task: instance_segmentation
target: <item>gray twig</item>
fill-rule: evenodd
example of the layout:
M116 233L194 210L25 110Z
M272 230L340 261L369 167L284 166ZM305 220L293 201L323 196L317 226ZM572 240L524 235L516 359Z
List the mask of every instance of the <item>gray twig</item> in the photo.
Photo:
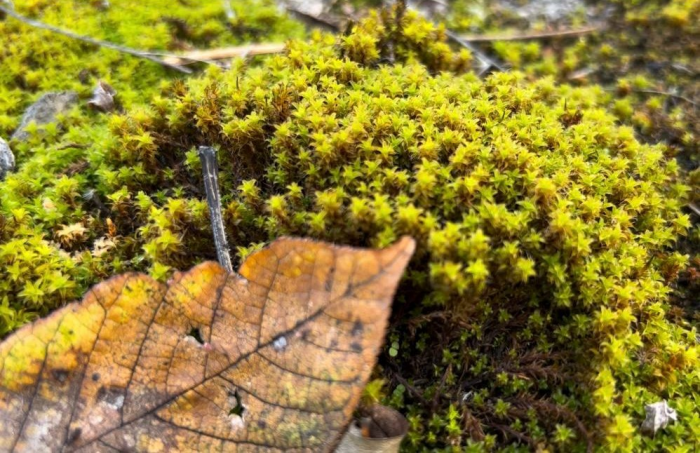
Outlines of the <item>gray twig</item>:
M555 31L536 32L516 34L476 35L461 35L461 38L469 42L483 42L506 41L540 40L551 39L562 39L581 36L597 32L603 29L603 25L594 25L576 29L571 29Z
M494 59L488 56L483 52L478 49L472 44L461 37L457 34L449 30L446 30L446 36L452 41L471 51L481 63L484 68L480 75L487 72L493 68L499 71L505 71L504 67Z
M336 23L333 23L326 19L319 16L315 16L306 12L300 10L292 5L286 4L285 9L293 16L310 27L322 29L332 33L338 33L340 29L340 25Z
M0 5L0 11L9 16L30 26L49 31L74 39L92 44L101 47L110 49L154 62L173 70L188 74L193 73L190 69L170 64L160 59L153 57L147 52L142 51L123 46L113 43L74 33L70 31L35 20L31 19L16 12L10 7Z
M669 92L655 90L639 89L633 89L632 91L636 93L646 94L653 95L657 95L669 97L686 102L696 107L698 106L698 103L684 96Z
M205 146L200 146L198 152L202 166L204 183L212 228L217 256L219 263L223 267L229 272L233 272L233 269L223 223L222 209L221 204L218 182L218 167L215 148Z
M483 67L483 70L478 75L480 76L489 72L492 68L501 71L506 71L505 67L494 59L490 57L480 50L474 45L464 39L456 33L446 29L445 32L449 40L467 49L479 60ZM410 8L416 11L415 8ZM418 11L421 15L420 11Z
M657 90L645 89L631 89L631 92L640 94L655 95L668 97L688 103L692 105L697 109L698 102L683 96L675 93ZM613 92L617 92L619 88L611 87L606 87L605 91Z
M691 202L688 205L688 206L696 215L700 216L700 207L698 207L695 203Z

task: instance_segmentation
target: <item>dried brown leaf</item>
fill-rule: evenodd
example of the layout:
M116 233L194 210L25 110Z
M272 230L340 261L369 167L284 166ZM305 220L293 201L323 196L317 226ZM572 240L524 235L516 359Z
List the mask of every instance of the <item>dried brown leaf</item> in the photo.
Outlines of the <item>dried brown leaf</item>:
M80 303L74 303L10 336L0 347L0 451L328 451L342 431L358 401L382 342L394 291L414 248L414 241L406 237L393 246L382 250L356 249L297 239L279 239L267 248L250 256L237 273L228 273L216 263L205 263L175 277L165 286L142 274L122 274L92 288Z

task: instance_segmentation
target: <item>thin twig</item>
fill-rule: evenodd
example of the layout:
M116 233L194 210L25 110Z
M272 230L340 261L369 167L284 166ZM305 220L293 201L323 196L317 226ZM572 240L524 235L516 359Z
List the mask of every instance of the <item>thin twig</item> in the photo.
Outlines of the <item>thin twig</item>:
M407 8L405 0L398 0L396 3L393 29L389 33L389 38L386 43L387 59L390 64L395 64L395 43L398 39L402 29L402 20L405 14Z
M433 412L437 411L440 398L443 394L442 391L445 385L448 376L452 371L452 364L449 364L442 377L439 385L432 399L430 408Z
M53 149L56 151L74 148L75 149L87 149L91 146L87 144L73 143L67 143L57 146L57 147Z
M16 12L12 9L8 7L0 5L0 11L13 18L33 27L53 32L74 39L92 44L101 47L110 49L154 62L173 70L188 74L193 73L190 69L175 65L170 64L160 59L153 57L147 52L142 51L123 46L113 43L74 33L70 31L35 20L31 19Z
M249 45L201 50L196 50L179 55L166 56L163 60L170 64L177 65L186 64L191 61L202 61L209 62L226 59L259 55L263 55L283 52L285 48L285 43L263 43Z
M499 63L494 59L488 56L473 45L455 33L449 30L445 30L446 35L449 39L467 49L474 54L484 67L482 74L493 68L499 71L505 71L504 66Z
M695 203L691 202L688 205L688 206L696 215L700 216L700 207L698 207Z
M389 370L395 379L417 398L425 407L429 407L429 402L425 398L422 393L409 383L406 379L401 376L393 369L389 368Z
M697 75L698 71L687 67L687 66L677 63L672 63L668 64L667 62L667 65L672 69L676 70L676 71L691 75Z
M332 22L324 18L315 16L305 12L301 11L294 7L290 5L286 5L285 7L288 12L293 16L299 20L305 23L311 27L319 28L334 33L338 33L340 30L340 25Z
M698 102L690 99L681 95L669 92L655 90L639 89L631 89L630 91L634 93L641 94L657 95L670 97L679 100L686 102L696 107L698 106ZM618 88L611 87L607 87L603 90L610 92L617 92Z
M488 426L492 427L501 431L506 439L509 435L512 437L523 443L529 445L533 450L536 446L536 442L529 437L521 433L507 425L503 424L493 423L488 423Z
M199 59L195 57L183 58L179 55L163 52L150 52L146 52L147 55L154 56L164 57L163 60L165 62L179 66L185 66L197 63L201 63L208 64L220 67L226 67L223 63L211 60ZM199 52L197 51L191 51L194 52Z
M542 39L561 39L581 36L593 33L602 30L601 26L596 25L587 27L557 31L538 32L507 35L502 34L482 35L461 35L460 37L465 40L472 43L477 42L510 41L539 40Z
M211 147L201 146L198 151L202 167L204 183L210 214L215 246L219 263L223 267L229 272L233 272L233 269L223 223L223 219L218 182L218 167L215 149Z
M698 103L697 102L683 96L668 92L654 90L638 89L633 89L632 92L644 94L657 95L665 96L681 100L690 104L697 107Z

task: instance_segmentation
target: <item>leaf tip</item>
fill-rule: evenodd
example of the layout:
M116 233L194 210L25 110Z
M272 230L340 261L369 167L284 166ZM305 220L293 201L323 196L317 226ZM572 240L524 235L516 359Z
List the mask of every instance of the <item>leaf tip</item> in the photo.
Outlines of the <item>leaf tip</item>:
M389 264L391 266L396 268L399 273L403 272L403 269L407 266L415 251L416 245L416 241L410 236L404 236L390 246L381 251L384 258L385 264Z
M406 236L401 237L392 247L396 247L408 256L412 256L415 251L416 245L416 241L410 236Z

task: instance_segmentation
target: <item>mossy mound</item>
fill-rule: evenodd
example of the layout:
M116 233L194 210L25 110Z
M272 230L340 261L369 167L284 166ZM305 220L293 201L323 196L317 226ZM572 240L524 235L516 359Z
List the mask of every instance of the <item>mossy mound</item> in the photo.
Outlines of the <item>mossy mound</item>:
M72 244L95 239L98 235L112 230L106 226L105 190L98 186L99 175L114 169L103 163L104 151L110 140L106 117L84 108L98 80L108 81L117 91L119 108L128 109L146 103L158 90L161 82L183 76L149 61L101 48L30 26L0 12L0 137L8 140L19 124L25 108L49 91L75 91L81 99L80 105L58 116L56 122L43 126L29 125L29 140L11 142L19 171L0 184L0 336L62 304L77 298L91 285L115 273L140 266L132 259L141 253L137 244L122 254L116 252L103 257L102 253L113 246L108 238L91 253L76 252ZM17 13L80 34L143 50L173 52L197 46L233 45L253 39L277 41L304 34L303 26L282 15L271 0L250 0L235 2L236 17L228 18L221 2L198 0L185 2L117 0L109 1L72 1L16 0L12 3Z
M487 4L472 0L454 0L445 21L456 31L471 34L504 35L553 30L575 30L587 26L599 27L596 32L565 39L560 38L510 41L496 40L479 44L482 48L496 55L512 68L523 70L531 80L549 75L561 82L582 85L601 84L616 94L611 101L612 110L619 120L634 127L645 142L665 142L677 156L686 170L700 172L700 120L698 116L697 99L700 88L697 63L700 56L700 0L607 1L593 0L581 1L579 10L570 12L553 21L545 15L523 18L503 5L529 2L494 1ZM549 2L532 1L541 5Z
M374 15L341 38L317 35L311 43L291 42L285 54L269 58L261 67L238 66L227 72L212 68L201 78L163 83L150 104L110 118L108 128L86 126L77 112L65 119L66 131L37 137L19 172L0 185L0 286L2 330L13 328L31 314L57 304L89 282L126 269L147 269L159 279L202 260L215 258L196 149L207 144L217 148L228 241L237 246L237 260L278 235L292 234L356 245L386 246L404 233L414 236L420 245L395 302L392 327L376 378L386 380L386 394L373 382L368 392L408 414L411 425L406 451L506 448L512 451L539 448L584 450L591 444L606 450L691 449L700 442L700 371L695 331L667 320L669 286L687 258L669 249L690 224L681 209L688 188L678 181L678 166L664 145L644 145L605 108L613 95L601 89L558 86L550 78L529 83L521 73L496 73L485 80L440 70L463 71L470 66L469 54L453 54L444 42L444 31L408 12L397 22L389 15ZM666 398L679 413L679 421L653 438L640 435L645 405Z
M525 36L544 31L563 31L594 27L596 31L572 37L557 36L546 39L493 40L477 43L481 49L498 57L508 66L525 72L531 81L545 76L552 77L558 82L586 86L598 84L611 92L609 107L620 123L633 127L638 138L647 143L665 143L670 154L676 157L692 189L690 196L696 206L700 205L700 118L698 114L700 43L700 0L661 0L639 1L617 0L576 0L564 2L551 2L547 0L518 1L496 0L489 2L470 0L454 0L443 19L456 32L485 36ZM700 325L700 210L687 208L693 222L693 233L676 247L680 253L689 255L691 264L674 285L673 306L674 319L683 319ZM560 13L552 17L552 10Z

